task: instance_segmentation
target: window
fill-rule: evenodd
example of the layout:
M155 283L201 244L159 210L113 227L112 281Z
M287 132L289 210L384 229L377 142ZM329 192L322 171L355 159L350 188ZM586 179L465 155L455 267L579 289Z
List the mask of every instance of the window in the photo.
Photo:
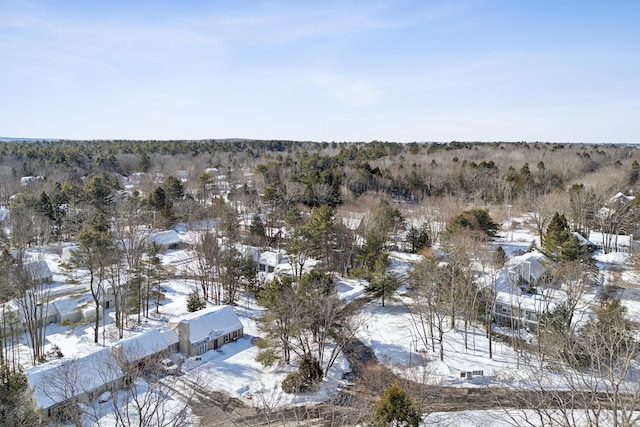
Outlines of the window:
M233 334L233 338L234 340L238 338L238 331L234 331Z
M224 337L224 342L227 343L230 341L230 334L226 334Z
M206 352L208 349L207 343L204 343L200 345L198 350L198 354L202 354Z

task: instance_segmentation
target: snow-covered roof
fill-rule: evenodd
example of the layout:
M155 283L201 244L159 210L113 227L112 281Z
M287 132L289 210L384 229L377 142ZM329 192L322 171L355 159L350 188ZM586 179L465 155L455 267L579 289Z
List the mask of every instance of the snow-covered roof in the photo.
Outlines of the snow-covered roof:
M519 294L500 291L496 293L496 303L505 305L525 310L533 311L537 313L541 313L552 310L555 306L557 304L550 289L546 289L542 294Z
M609 246L622 247L627 248L631 247L633 235L613 235L607 234L600 232L591 231L588 240L594 244L598 246L605 246L606 239L611 239Z
M89 293L85 293L81 295L71 295L63 296L52 301L49 305L48 310L57 310L57 312L61 314L65 314L73 312L77 310L81 307L89 303L93 303L93 299Z
M172 245L181 243L180 235L174 230L167 230L154 233L149 236L149 240L154 242L160 245Z
M581 234L578 232L573 232L573 234L578 240L582 246L589 245L590 245L593 243L591 242Z
M97 390L102 386L122 378L123 374L112 353L110 348L104 348L79 358L64 358L33 367L25 370L25 374L32 390L38 407L45 409L74 397Z
M357 230L359 227L364 217L363 213L362 215L343 217L340 218L344 226L346 227L350 230Z
M178 343L179 339L177 333L172 329L161 331L153 329L134 336L123 339L114 344L113 347L122 349L128 360L140 360L165 350L170 346Z
M24 269L30 274L33 279L38 280L51 279L52 273L48 265L46 260L37 260L39 261L28 262L23 265Z
M243 328L243 325L231 306L226 305L209 307L199 311L191 313L183 317L179 323L189 323L189 342L194 343L204 340L210 337L215 338Z
M36 180L42 181L45 178L42 176L24 176L20 178L21 185L26 185L30 182Z
M546 259L544 255L539 252L535 251L511 258L507 263L509 271L518 274L523 278L537 280L541 279L548 269L540 262Z
M618 192L618 193L611 197L610 201L616 201L620 200L621 201L628 202L634 200L635 196L626 195L621 192Z
M272 266L277 266L280 262L282 259L282 255L276 252L270 251L260 252L258 263L260 264Z

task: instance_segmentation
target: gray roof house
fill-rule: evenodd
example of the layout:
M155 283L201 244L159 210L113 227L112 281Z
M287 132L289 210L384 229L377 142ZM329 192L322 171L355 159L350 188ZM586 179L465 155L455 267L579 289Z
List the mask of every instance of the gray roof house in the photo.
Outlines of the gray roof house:
M509 277L515 285L537 286L543 281L547 273L547 269L543 264L545 257L541 254L536 252L532 252L514 258L508 262L508 266L507 266Z
M213 306L186 315L181 319L169 323L169 327L175 330L179 338L179 350L186 356L194 356L204 353L209 350L214 350L231 341L234 341L243 336L243 325L231 306L225 305Z

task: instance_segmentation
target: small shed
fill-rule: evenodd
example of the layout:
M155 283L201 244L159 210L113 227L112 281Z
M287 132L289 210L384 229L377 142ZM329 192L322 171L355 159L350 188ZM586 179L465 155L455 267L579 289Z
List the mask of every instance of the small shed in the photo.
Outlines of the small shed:
M50 304L50 308L52 305L58 313L57 323L76 323L83 319L83 314L79 306L80 305L88 300L88 296L76 297L66 296L57 299Z
M202 354L209 350L214 350L231 341L234 341L243 336L243 325L231 306L225 305L209 307L186 315L181 319L174 322L170 322L169 326L176 331L179 338L179 348L182 353L187 356L192 356Z

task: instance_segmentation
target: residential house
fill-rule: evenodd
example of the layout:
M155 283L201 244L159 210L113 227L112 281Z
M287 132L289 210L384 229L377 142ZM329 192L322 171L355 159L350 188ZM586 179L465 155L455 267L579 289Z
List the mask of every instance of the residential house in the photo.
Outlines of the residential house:
M497 292L496 298L491 310L492 318L498 326L506 326L515 329L523 328L530 331L536 331L539 325L539 322L544 314L554 309L556 305L553 295L553 289L544 289L546 290L531 292L526 291L513 293L507 292Z
M47 260L40 260L24 263L23 266L24 270L29 274L35 283L39 284L48 283L52 281L53 275L46 261Z
M589 233L589 240L597 249L606 249L607 252L632 253L638 246L638 241L634 240L634 235L628 235L612 234L593 231Z
M177 249L181 248L185 246L178 233L174 230L159 231L161 232L152 233L148 238L149 242L155 242L162 252L169 250Z
M274 273L283 259L281 252L266 251L259 254L258 263L258 271L266 273Z
M154 329L138 335L122 339L112 346L114 354L120 363L135 364L141 368L149 363L153 363L179 350L179 338L175 330L172 329L161 331Z
M632 202L635 198L635 196L631 195L626 195L622 192L618 192L618 193L611 197L609 201L612 203L617 202L628 203Z
M24 324L22 320L23 316L19 305L14 299L0 305L0 335L5 336L9 336L12 332L17 335L23 333L25 330Z
M227 343L235 340L243 336L243 326L240 320L233 310L231 306L226 305L209 307L202 310L191 313L174 322L170 322L169 326L176 331L179 338L179 350L186 356L194 356L204 353L209 350L215 350Z
M59 415L67 406L71 402L81 403L92 401L95 397L104 392L119 387L124 375L113 354L109 348L103 348L95 352L75 358L64 358L26 369L24 372L33 395L33 401L43 420Z
M545 282L547 274L547 269L543 264L546 259L540 252L530 252L523 255L512 258L507 264L507 269L509 277L512 283L516 285L528 288L532 288L541 285Z
M44 176L24 176L20 178L20 182L22 186L26 186L30 183L36 181L43 181L45 180Z

